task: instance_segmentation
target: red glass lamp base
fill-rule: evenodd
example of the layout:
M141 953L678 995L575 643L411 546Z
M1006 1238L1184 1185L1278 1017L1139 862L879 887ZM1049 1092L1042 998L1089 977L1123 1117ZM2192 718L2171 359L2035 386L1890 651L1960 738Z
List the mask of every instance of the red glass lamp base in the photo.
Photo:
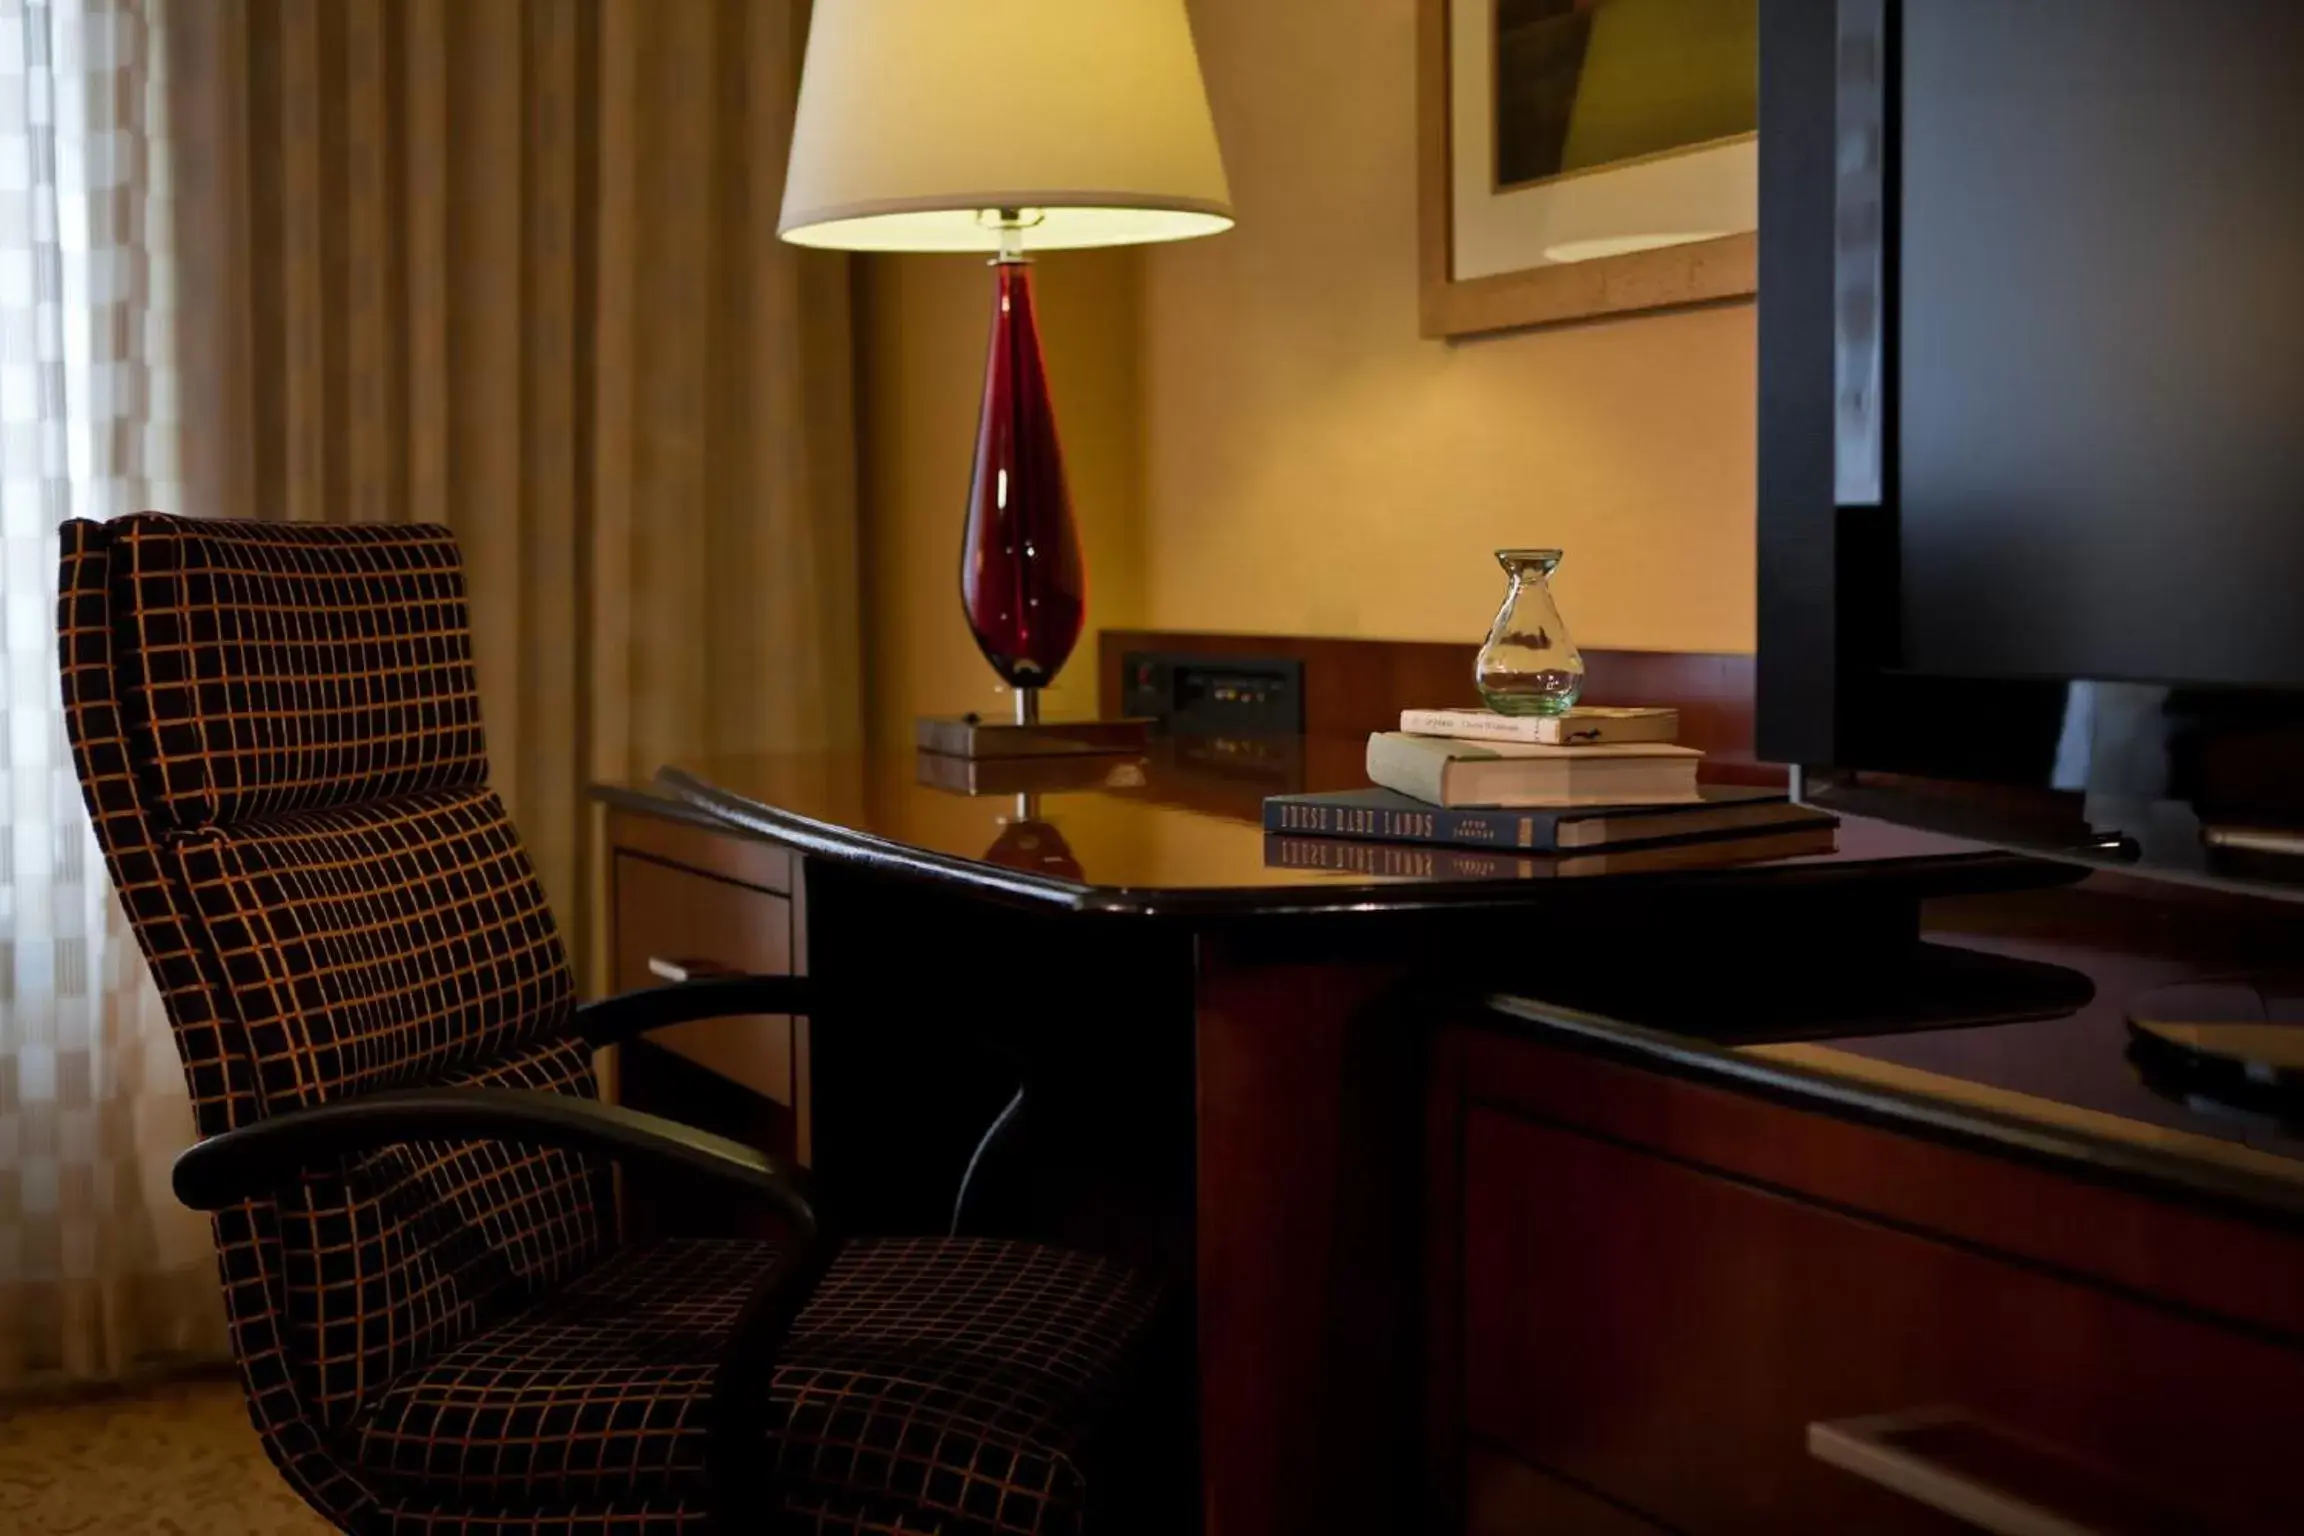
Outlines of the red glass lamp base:
M1062 455L1034 312L1029 263L1005 257L996 263L997 291L961 563L962 598L969 627L986 659L1006 682L1020 690L1036 690L1051 682L1077 645L1085 617L1085 574L1064 476Z

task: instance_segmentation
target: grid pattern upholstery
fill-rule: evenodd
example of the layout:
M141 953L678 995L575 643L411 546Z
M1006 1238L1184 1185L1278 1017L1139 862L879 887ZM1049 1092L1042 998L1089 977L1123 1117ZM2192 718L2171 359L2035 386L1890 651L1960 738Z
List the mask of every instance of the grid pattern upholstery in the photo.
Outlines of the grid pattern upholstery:
M487 777L460 562L446 529L196 522L143 513L111 523L113 627L135 779L166 827L167 872L188 900L266 1113L446 1078L565 1032L574 1002L573 974L533 873ZM278 1206L291 1367L323 1430L337 1431L391 1375L522 1304L530 1287L578 1274L604 1247L606 1168L569 1154L490 1142L399 1148L304 1178ZM588 1059L571 1045L541 1085L588 1096L595 1091Z
M1108 1262L1048 1247L989 1241L883 1239L847 1247L798 1321L771 1378L775 1431L763 1457L774 1470L787 1529L1052 1535L1078 1530L1087 1490L1077 1459L1081 1427L1153 1309L1151 1291ZM475 1336L398 1379L354 1429L359 1462L378 1488L416 1506L458 1494L494 1506L611 1505L655 1489L688 1509L709 1505L707 1406L747 1289L773 1255L751 1240L674 1242L618 1255L511 1323Z
M376 1485L412 1505L458 1499L482 1506L611 1504L650 1496L699 1511L709 1505L706 1405L751 1284L773 1255L755 1241L677 1242L619 1254L506 1325L473 1337L396 1379L353 1430L356 1457Z
M806 1512L820 1530L878 1530L871 1520L890 1521L886 1529L1045 1535L1078 1530L1087 1493L1080 1457L1083 1424L1091 1422L1131 1346L1149 1324L1155 1301L1150 1289L1110 1262L1058 1249L1012 1243L951 1239L888 1239L847 1248L801 1318L772 1380L779 1429L772 1447L789 1510Z
M59 624L64 697L76 763L106 861L170 1013L203 1135L284 1110L405 1085L463 1082L592 1095L590 1051L572 1032L573 981L533 873L487 777L456 547L445 529L198 522L143 515L64 527ZM228 1317L256 1428L290 1484L343 1530L439 1536L653 1536L726 1529L704 1469L737 1323L779 1255L756 1241L617 1248L604 1165L548 1149L474 1142L405 1144L301 1174L214 1219ZM1086 1501L1078 1454L1102 1395L1148 1320L1151 1294L1123 1271L1082 1255L1012 1244L921 1240L854 1244L834 1263L767 1376L767 1443L741 1461L772 1481L777 1530L948 1536L1076 1531Z
M202 522L140 513L106 525L115 552L121 692L139 732L155 808L178 829L485 783L487 765L458 548L448 529L422 525L326 525Z
M288 1309L284 1321L304 1401L330 1431L346 1425L383 1384L482 1327L515 1314L533 1295L584 1272L605 1250L609 1190L599 1166L563 1152L494 1143L419 1142L395 1146L295 1182L275 1204ZM592 1094L591 1053L575 1040L562 1040L478 1070L454 1074L449 1082Z
M296 813L230 829L211 828L177 839L174 852L243 1027L267 1109L300 1107L360 1093L435 1080L443 1073L566 1032L574 1001L572 978L542 893L495 793L478 789L409 795L353 807Z
M60 528L58 639L63 703L77 771L106 866L169 1014L201 1133L210 1136L261 1117L253 1069L186 892L170 875L170 861L131 760L130 732L115 663L113 525L75 519ZM213 1223L227 1322L254 1423L264 1447L287 1481L318 1511L346 1530L378 1529L384 1517L373 1497L325 1441L318 1417L308 1412L286 1340L287 1297L277 1210L271 1201L249 1201L216 1213Z

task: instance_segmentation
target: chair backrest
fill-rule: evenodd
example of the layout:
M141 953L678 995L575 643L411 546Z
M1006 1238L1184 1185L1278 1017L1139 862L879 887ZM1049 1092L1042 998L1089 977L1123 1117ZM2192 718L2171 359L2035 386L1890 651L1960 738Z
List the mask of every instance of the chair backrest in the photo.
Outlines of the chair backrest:
M277 525L141 515L64 527L59 624L66 710L81 779L108 865L167 1004L203 1134L284 1110L415 1083L471 1082L594 1094L589 1051L570 1033L573 975L536 878L488 778L458 548L442 527ZM218 1221L229 1311L263 1429L307 1419L324 1435L346 1423L399 1372L593 1263L609 1238L604 1168L570 1154L479 1143L412 1144L284 1180L277 1198Z

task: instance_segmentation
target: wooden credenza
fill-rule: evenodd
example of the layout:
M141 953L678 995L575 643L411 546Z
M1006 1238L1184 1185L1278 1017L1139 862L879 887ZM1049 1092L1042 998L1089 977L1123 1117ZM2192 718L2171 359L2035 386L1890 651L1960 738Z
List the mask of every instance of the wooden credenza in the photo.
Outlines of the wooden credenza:
M1432 1085L1435 1213L1431 1294L1436 1525L1486 1536L1736 1533L2180 1532L2304 1530L2304 1488L2292 1460L2304 1437L2304 1238L2266 1225L1832 1114L1519 1030L1466 1027L1443 1034ZM1816 1453L1878 1435L1881 1419L1914 1425L1870 1477L1853 1474Z

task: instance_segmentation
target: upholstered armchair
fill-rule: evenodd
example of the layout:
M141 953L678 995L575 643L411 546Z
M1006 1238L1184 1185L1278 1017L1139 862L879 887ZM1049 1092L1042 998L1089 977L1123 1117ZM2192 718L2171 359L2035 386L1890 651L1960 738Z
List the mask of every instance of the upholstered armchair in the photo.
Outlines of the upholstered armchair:
M324 1517L353 1532L598 1533L782 1530L930 1533L1074 1531L1117 1501L1091 1478L1106 1413L1154 1306L1150 1287L1114 1262L1051 1247L946 1238L836 1242L818 1218L801 1171L735 1143L598 1101L593 1051L666 1023L734 1013L809 1011L806 984L789 978L713 978L579 1006L560 935L488 773L457 545L441 527L268 525L144 515L64 526L60 616L64 700L80 778L112 876L169 1010L203 1138L177 1165L179 1197L212 1215L232 1338L254 1422L277 1468ZM676 1171L774 1215L781 1240L621 1241L608 1176L617 1164Z

